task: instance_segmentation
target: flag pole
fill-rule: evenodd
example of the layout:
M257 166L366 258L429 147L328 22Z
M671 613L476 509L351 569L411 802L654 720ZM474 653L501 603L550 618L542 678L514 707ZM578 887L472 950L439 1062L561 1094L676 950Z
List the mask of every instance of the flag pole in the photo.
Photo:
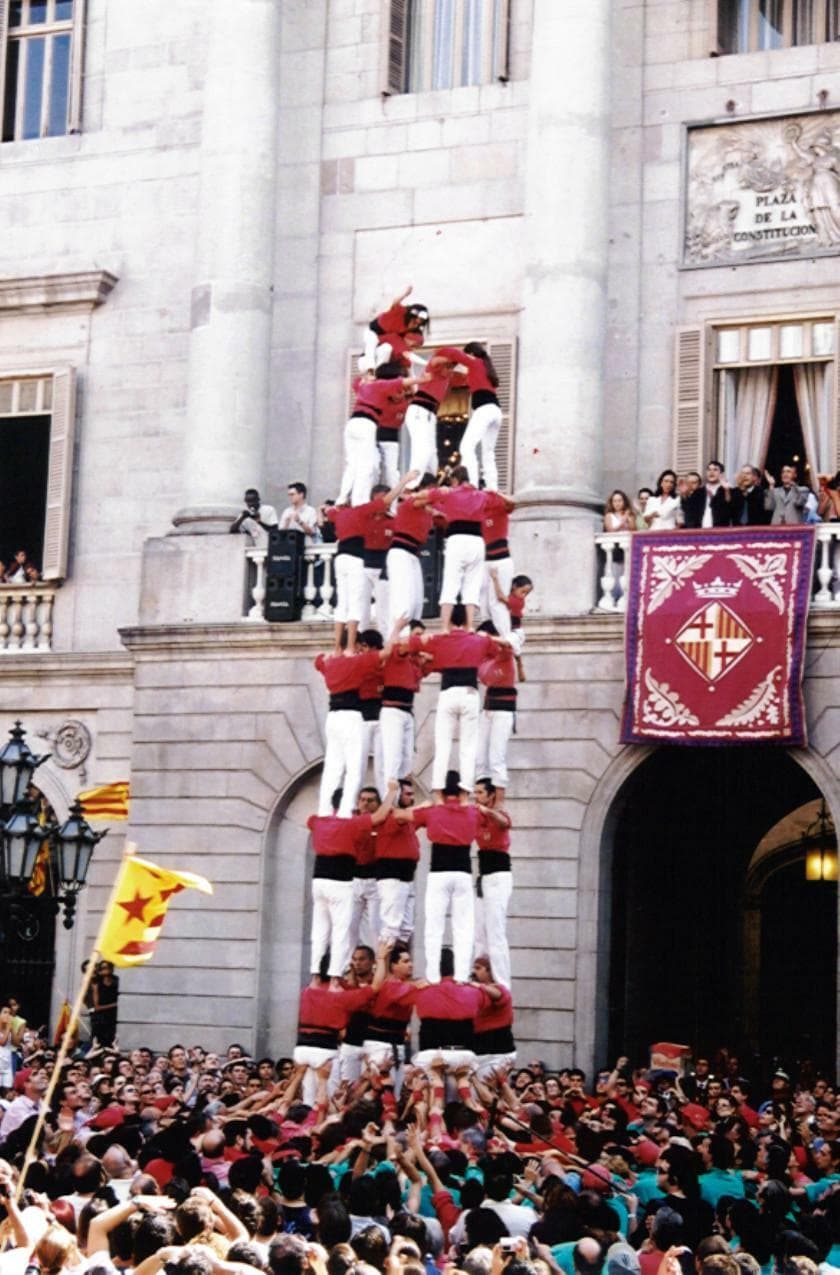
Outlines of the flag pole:
M69 1053L85 999L94 975L99 950L107 923L116 901L123 869L128 859L136 853L137 847L135 843L127 841L124 846L123 855L105 908L102 914L97 935L58 1050L46 1091L41 1100L38 1116L27 1149L14 1194L15 1203L19 1201L23 1191L28 1170L35 1158L37 1146L62 1069Z

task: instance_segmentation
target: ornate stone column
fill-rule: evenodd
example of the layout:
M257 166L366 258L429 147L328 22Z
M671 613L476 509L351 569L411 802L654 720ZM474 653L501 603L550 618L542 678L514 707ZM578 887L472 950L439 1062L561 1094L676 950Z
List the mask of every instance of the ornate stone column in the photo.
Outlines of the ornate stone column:
M268 412L276 166L280 7L275 0L238 0L236 5L209 5L210 27L204 94L195 280L192 291L186 436L184 454L184 489L187 505L173 520L180 533L225 532L247 486L260 486Z
M610 0L589 0L580 4L559 4L554 0L534 0L530 101L525 192L525 268L520 349L515 476L518 510L514 531L517 566L534 575L542 612L550 614L581 613L594 606L595 552L592 537L600 523L602 455L603 361L607 301Z

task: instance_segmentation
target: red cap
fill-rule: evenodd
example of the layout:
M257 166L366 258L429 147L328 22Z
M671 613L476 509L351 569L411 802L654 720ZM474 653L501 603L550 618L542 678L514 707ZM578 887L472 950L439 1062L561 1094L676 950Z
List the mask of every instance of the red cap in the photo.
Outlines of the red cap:
M594 1163L582 1171L581 1183L583 1190L593 1190L604 1194L611 1189L611 1174L609 1169L602 1164Z
M90 1127L94 1129L101 1130L111 1129L119 1126L123 1124L125 1119L125 1111L121 1106L112 1104L104 1108L90 1121Z
M148 1162L145 1167L145 1172L151 1175L158 1184L159 1187L163 1188L171 1181L174 1171L174 1167L172 1163L161 1158L156 1158Z
M694 1103L686 1103L681 1109L681 1115L683 1119L699 1130L706 1127L710 1120L710 1114L708 1110L700 1104Z
M649 1166L655 1164L659 1156L660 1148L650 1139L645 1138L640 1140L631 1147L639 1164Z

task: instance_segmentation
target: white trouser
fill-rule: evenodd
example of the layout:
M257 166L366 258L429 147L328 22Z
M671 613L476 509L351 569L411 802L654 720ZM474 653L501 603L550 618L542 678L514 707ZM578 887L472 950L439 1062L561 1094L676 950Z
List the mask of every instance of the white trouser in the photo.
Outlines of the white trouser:
M412 1064L421 1068L430 1068L438 1059L442 1059L446 1068L451 1069L463 1066L474 1066L477 1058L472 1050L444 1048L438 1049L433 1048L420 1051L412 1057Z
M483 709L480 714L478 728L478 739L476 769L476 777L480 779L489 777L495 786L507 788L509 780L507 761L507 753L509 742L513 732L515 717L515 712Z
M500 636L509 640L511 632L511 616L508 607L497 598L493 581L490 575L491 569L496 573L500 586L506 597L510 595L514 570L513 558L509 557L493 561L485 561L485 577L483 585L481 607L482 613L491 620Z
M359 361L359 366L361 371L373 370L377 365L377 348L379 341L379 334L368 326L365 330L364 337L364 352Z
M318 814L324 816L333 814L332 796L337 788L343 787L343 794L338 813L341 818L348 818L352 815L362 782L365 760L365 725L360 712L351 710L334 710L327 713L325 728L325 750L319 799Z
M375 952L377 947L380 929L378 883L374 878L353 878L351 933L350 931L351 951L360 944L368 946Z
M453 604L457 601L459 592L463 604L478 606L480 602L484 571L484 542L481 536L457 533L446 537L443 576L439 604Z
M337 596L333 619L345 623L349 621L357 622L360 628L364 627L363 620L365 604L366 582L364 564L362 558L346 553L340 553L335 556L334 563L336 590Z
M374 782L381 800L385 795L385 778L384 774L382 741L380 721L364 721L363 767L362 772L364 783L366 779L368 759L372 757L373 762Z
M346 1081L353 1083L360 1079L365 1050L363 1046L342 1042L339 1047L338 1054L334 1068L333 1075L336 1085Z
M371 604L373 604L375 626L384 634L388 633L389 613L389 596L388 581L384 578L380 568L365 566L363 570L364 581L363 586L362 615L359 624L360 631L371 626Z
M404 1074L405 1048L403 1044L391 1045L385 1042L367 1039L364 1043L363 1047L366 1060L381 1071L387 1066L394 1084L394 1091L396 1099L400 1097Z
M413 713L400 708L382 706L379 722L382 757L382 769L385 785L390 780L410 777L412 773L414 752L414 720ZM380 793L384 798L384 789Z
M517 1056L515 1051L506 1054L476 1055L476 1063L475 1074L478 1079L488 1077L490 1073L501 1067L509 1067L514 1064Z
M321 961L328 948L330 952L329 977L340 977L348 965L352 949L350 932L353 912L353 882L314 878L312 884L311 973L318 973Z
M459 762L460 786L471 793L475 780L477 741L480 698L478 690L472 687L454 686L440 692L435 717L434 752L432 782L433 789L442 789L445 784L456 724L459 728Z
M370 493L379 471L380 459L376 441L376 423L366 417L353 416L347 422L344 432L345 465L342 477L338 503L347 503L348 496L354 506L366 503L370 498Z
M389 550L386 558L389 592L389 616L386 628L382 628L383 633L390 632L399 616L406 616L409 620L422 618L424 592L422 570L418 556L404 549L396 547Z
M462 438L460 447L462 463L467 467L471 484L478 487L479 481L479 469L477 455L477 446L481 443L481 464L486 490L498 491L498 472L495 455L495 447L502 420L501 409L497 404L487 403L475 409L472 413Z
M474 898L471 873L459 871L430 871L427 878L425 901L425 931L424 935L425 977L430 983L440 982L440 958L447 912L451 914L455 979L466 983L470 976L473 954L474 930Z
M399 463L400 445L399 441L380 441L378 445L381 455L381 482L392 488L397 485L400 476Z
M412 481L411 487L417 487L422 476L428 472L434 474L438 472L438 462L436 428L436 415L428 409L412 403L407 409L404 424L409 436L410 444L410 458L408 468L418 473L419 477Z
M476 900L475 933L475 955L488 955L494 980L509 989L511 982L511 971L510 954L506 931L507 910L513 887L512 871L501 871L480 878L481 894Z
M297 1065L306 1065L308 1069L304 1074L301 1097L303 1102L310 1106L315 1106L317 1091L317 1082L316 1069L325 1063L336 1058L337 1050L313 1046L306 1046L296 1045L293 1051L293 1062Z
M413 932L413 899L414 883L385 877L377 882L379 915L379 942L399 940L406 943L411 940Z

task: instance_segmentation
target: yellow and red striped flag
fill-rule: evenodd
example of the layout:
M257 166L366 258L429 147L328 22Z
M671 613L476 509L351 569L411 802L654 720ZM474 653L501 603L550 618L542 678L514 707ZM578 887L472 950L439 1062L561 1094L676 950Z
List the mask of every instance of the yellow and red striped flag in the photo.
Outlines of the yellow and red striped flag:
M36 857L32 875L27 888L33 896L39 897L47 890L50 855L49 843L45 841L39 849Z
M129 804L130 790L128 781L116 781L116 782L80 792L77 798L81 805L84 817L89 820L127 820L129 816Z
M63 1038L71 1017L71 1004L65 999L62 1004L55 1030L53 1038L53 1045L59 1045Z
M131 856L123 861L114 890L113 901L103 923L97 948L100 958L120 967L136 966L151 959L172 896L186 888L195 888L205 893L213 893L213 887L204 877L188 872L165 869L147 861Z

